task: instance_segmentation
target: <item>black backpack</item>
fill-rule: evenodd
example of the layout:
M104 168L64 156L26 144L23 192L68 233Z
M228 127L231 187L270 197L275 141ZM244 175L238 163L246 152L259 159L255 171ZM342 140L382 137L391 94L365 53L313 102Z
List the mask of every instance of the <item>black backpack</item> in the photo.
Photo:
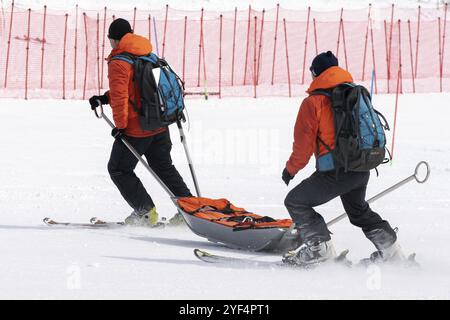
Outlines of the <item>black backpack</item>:
M338 170L343 168L345 172L350 171L368 171L376 168L379 164L390 162L390 156L386 158L386 141L385 130L390 130L385 118L381 113L375 110L371 102L371 97L367 89L362 86L351 83L343 83L331 89L325 90L320 89L311 93L311 95L325 95L331 99L331 105L333 113L335 133L335 148L332 150L318 135L318 145L321 144L330 152L317 159L317 166L320 171ZM383 119L384 125L379 119Z
M137 56L127 53L122 53L113 57L111 60L122 60L132 65L134 73L134 90L139 93L140 98L140 108L138 109L136 101L131 101L135 110L139 115L140 125L142 129L148 131L163 127L184 119L183 111L185 107L184 102L184 84L178 75L174 72L166 61L151 53L147 56Z

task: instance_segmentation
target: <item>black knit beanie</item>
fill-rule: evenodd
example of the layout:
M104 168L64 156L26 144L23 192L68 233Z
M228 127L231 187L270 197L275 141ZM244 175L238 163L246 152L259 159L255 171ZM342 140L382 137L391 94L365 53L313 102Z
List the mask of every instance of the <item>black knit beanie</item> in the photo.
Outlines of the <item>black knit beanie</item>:
M133 31L130 24L127 20L120 18L115 20L110 24L110 25L108 33L108 38L116 40L121 40L121 39L124 35L128 33L132 33Z
M324 71L330 67L334 66L338 66L338 60L331 51L327 51L319 54L313 60L310 69L314 76L318 76Z

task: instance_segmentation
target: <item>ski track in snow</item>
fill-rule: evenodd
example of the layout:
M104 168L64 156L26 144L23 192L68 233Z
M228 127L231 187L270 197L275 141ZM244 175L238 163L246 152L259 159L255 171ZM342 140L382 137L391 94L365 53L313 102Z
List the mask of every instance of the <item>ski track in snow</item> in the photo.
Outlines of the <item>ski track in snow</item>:
M450 145L448 94L400 95L394 160L393 165L382 165L379 178L373 175L367 192L369 197L412 174L417 163L422 160L428 160L432 170L430 180L423 185L412 182L373 204L372 208L400 229L399 240L406 253L416 252L421 269L407 269L391 266L349 269L327 266L310 271L251 268L238 269L232 266L212 266L197 260L192 253L195 247L211 252L275 262L278 256L232 250L209 242L184 228L153 230L127 228L116 230L72 230L50 229L41 222L48 216L60 221L88 222L92 216L110 220L122 220L130 211L108 176L106 168L112 142L107 124L95 118L86 101L24 100L0 99L0 145L2 149L0 160L0 260L0 298L137 298L160 299L262 299L337 298L349 299L450 298L450 255L448 244L450 238L449 199L450 166L448 160ZM187 137L203 195L210 197L225 197L248 210L280 218L289 217L282 203L288 191L314 171L313 161L286 187L281 180L281 172L291 150L293 127L301 98L287 98L186 100L191 122ZM374 249L359 230L344 220L331 228L336 250L350 249L349 258L355 262L369 255ZM137 173L154 199L161 215L171 217L175 209L163 191L139 164ZM188 184L193 187L177 129L171 128L174 162ZM374 96L374 104L393 125L394 95ZM344 212L341 203L336 200L317 208L327 221ZM391 133L387 139L391 146Z

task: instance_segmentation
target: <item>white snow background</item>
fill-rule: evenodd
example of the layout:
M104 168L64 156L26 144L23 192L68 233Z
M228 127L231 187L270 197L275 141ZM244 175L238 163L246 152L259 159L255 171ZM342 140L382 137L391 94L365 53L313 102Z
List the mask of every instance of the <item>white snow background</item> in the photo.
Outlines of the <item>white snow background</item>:
M202 248L212 252L265 261L278 261L280 256L232 250L212 243L195 235L186 228L168 228L161 230L130 228L107 230L53 229L42 224L42 218L49 216L57 220L84 222L95 216L110 220L120 220L130 213L129 208L109 178L106 168L113 139L105 122L94 118L87 101L31 100L0 99L0 272L0 298L63 299L99 298L150 299L398 299L450 299L450 196L450 163L449 94L404 94L399 99L394 164L381 166L379 178L373 173L367 192L369 197L413 174L416 164L422 160L429 161L432 175L426 184L410 183L374 203L371 207L399 229L399 241L406 253L415 252L421 267L408 269L392 266L348 269L340 266L327 266L309 271L250 267L242 269L230 266L212 266L197 260L193 254L193 248ZM314 160L286 187L281 180L281 172L291 151L294 122L302 97L290 98L235 98L202 100L198 99L186 100L191 124L187 137L203 195L210 197L225 197L250 211L278 218L289 218L283 204L284 198L290 189L314 171ZM368 256L374 249L358 228L344 220L331 228L336 250L350 249L349 258L355 261ZM170 217L176 210L162 189L139 164L137 172L155 201L160 215ZM187 183L193 189L184 153L176 128L171 128L174 162ZM393 125L395 95L376 95L373 103ZM340 201L336 200L317 208L327 221L344 212ZM193 1L192 5L224 9L222 1ZM49 4L62 4L58 1L15 1L22 6ZM356 1L336 1L335 7L356 5ZM318 7L332 8L331 1L314 1ZM169 1L182 10L188 1ZM293 0L284 2L284 6L300 6ZM405 5L417 5L417 1L400 1ZM108 1L109 5L124 6L118 1ZM229 5L232 9L238 1L230 1ZM76 2L66 1L68 8ZM388 134L389 147L393 132ZM261 1L268 8L270 1ZM159 1L160 8L167 2ZM140 1L127 1L131 5Z

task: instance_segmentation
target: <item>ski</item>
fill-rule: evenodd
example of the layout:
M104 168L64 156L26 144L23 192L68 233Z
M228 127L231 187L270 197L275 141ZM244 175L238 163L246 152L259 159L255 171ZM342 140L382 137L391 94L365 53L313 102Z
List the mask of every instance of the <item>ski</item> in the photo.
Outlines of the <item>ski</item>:
M125 225L125 223L123 222L110 222L102 220L96 217L92 217L90 220L91 224L94 225ZM157 222L155 225L151 226L143 226L146 228L163 228L165 227L167 223L163 222Z
M394 262L387 261L385 262L381 260L374 260L370 258L365 258L360 260L358 264L358 266L364 267L368 267L372 265L381 265L385 264L394 265L398 265L406 268L415 267L420 267L420 265L416 260L416 253L411 253L405 260L401 261Z
M271 268L275 267L288 268L311 269L321 264L310 265L308 266L302 266L290 264L285 263L281 261L275 261L271 262L265 261L259 261L247 258L241 258L212 254L203 250L198 249L194 249L194 255L200 260L207 263L216 264L223 264L232 266L251 267L267 267ZM339 263L349 267L353 264L346 257L350 250L343 250L334 260L335 263Z
M84 223L64 222L60 222L47 217L43 219L43 221L47 226L56 227L82 228L98 229L117 228L123 227L126 225L122 222L107 222L99 221L101 222L94 221L93 223L92 218L90 223Z
M124 222L106 221L100 219L96 217L91 218L89 223L64 222L60 222L47 217L42 220L47 226L54 227L80 228L95 229L111 229L120 228L128 226ZM164 228L167 224L164 222L159 222L153 226L142 226L145 228Z

